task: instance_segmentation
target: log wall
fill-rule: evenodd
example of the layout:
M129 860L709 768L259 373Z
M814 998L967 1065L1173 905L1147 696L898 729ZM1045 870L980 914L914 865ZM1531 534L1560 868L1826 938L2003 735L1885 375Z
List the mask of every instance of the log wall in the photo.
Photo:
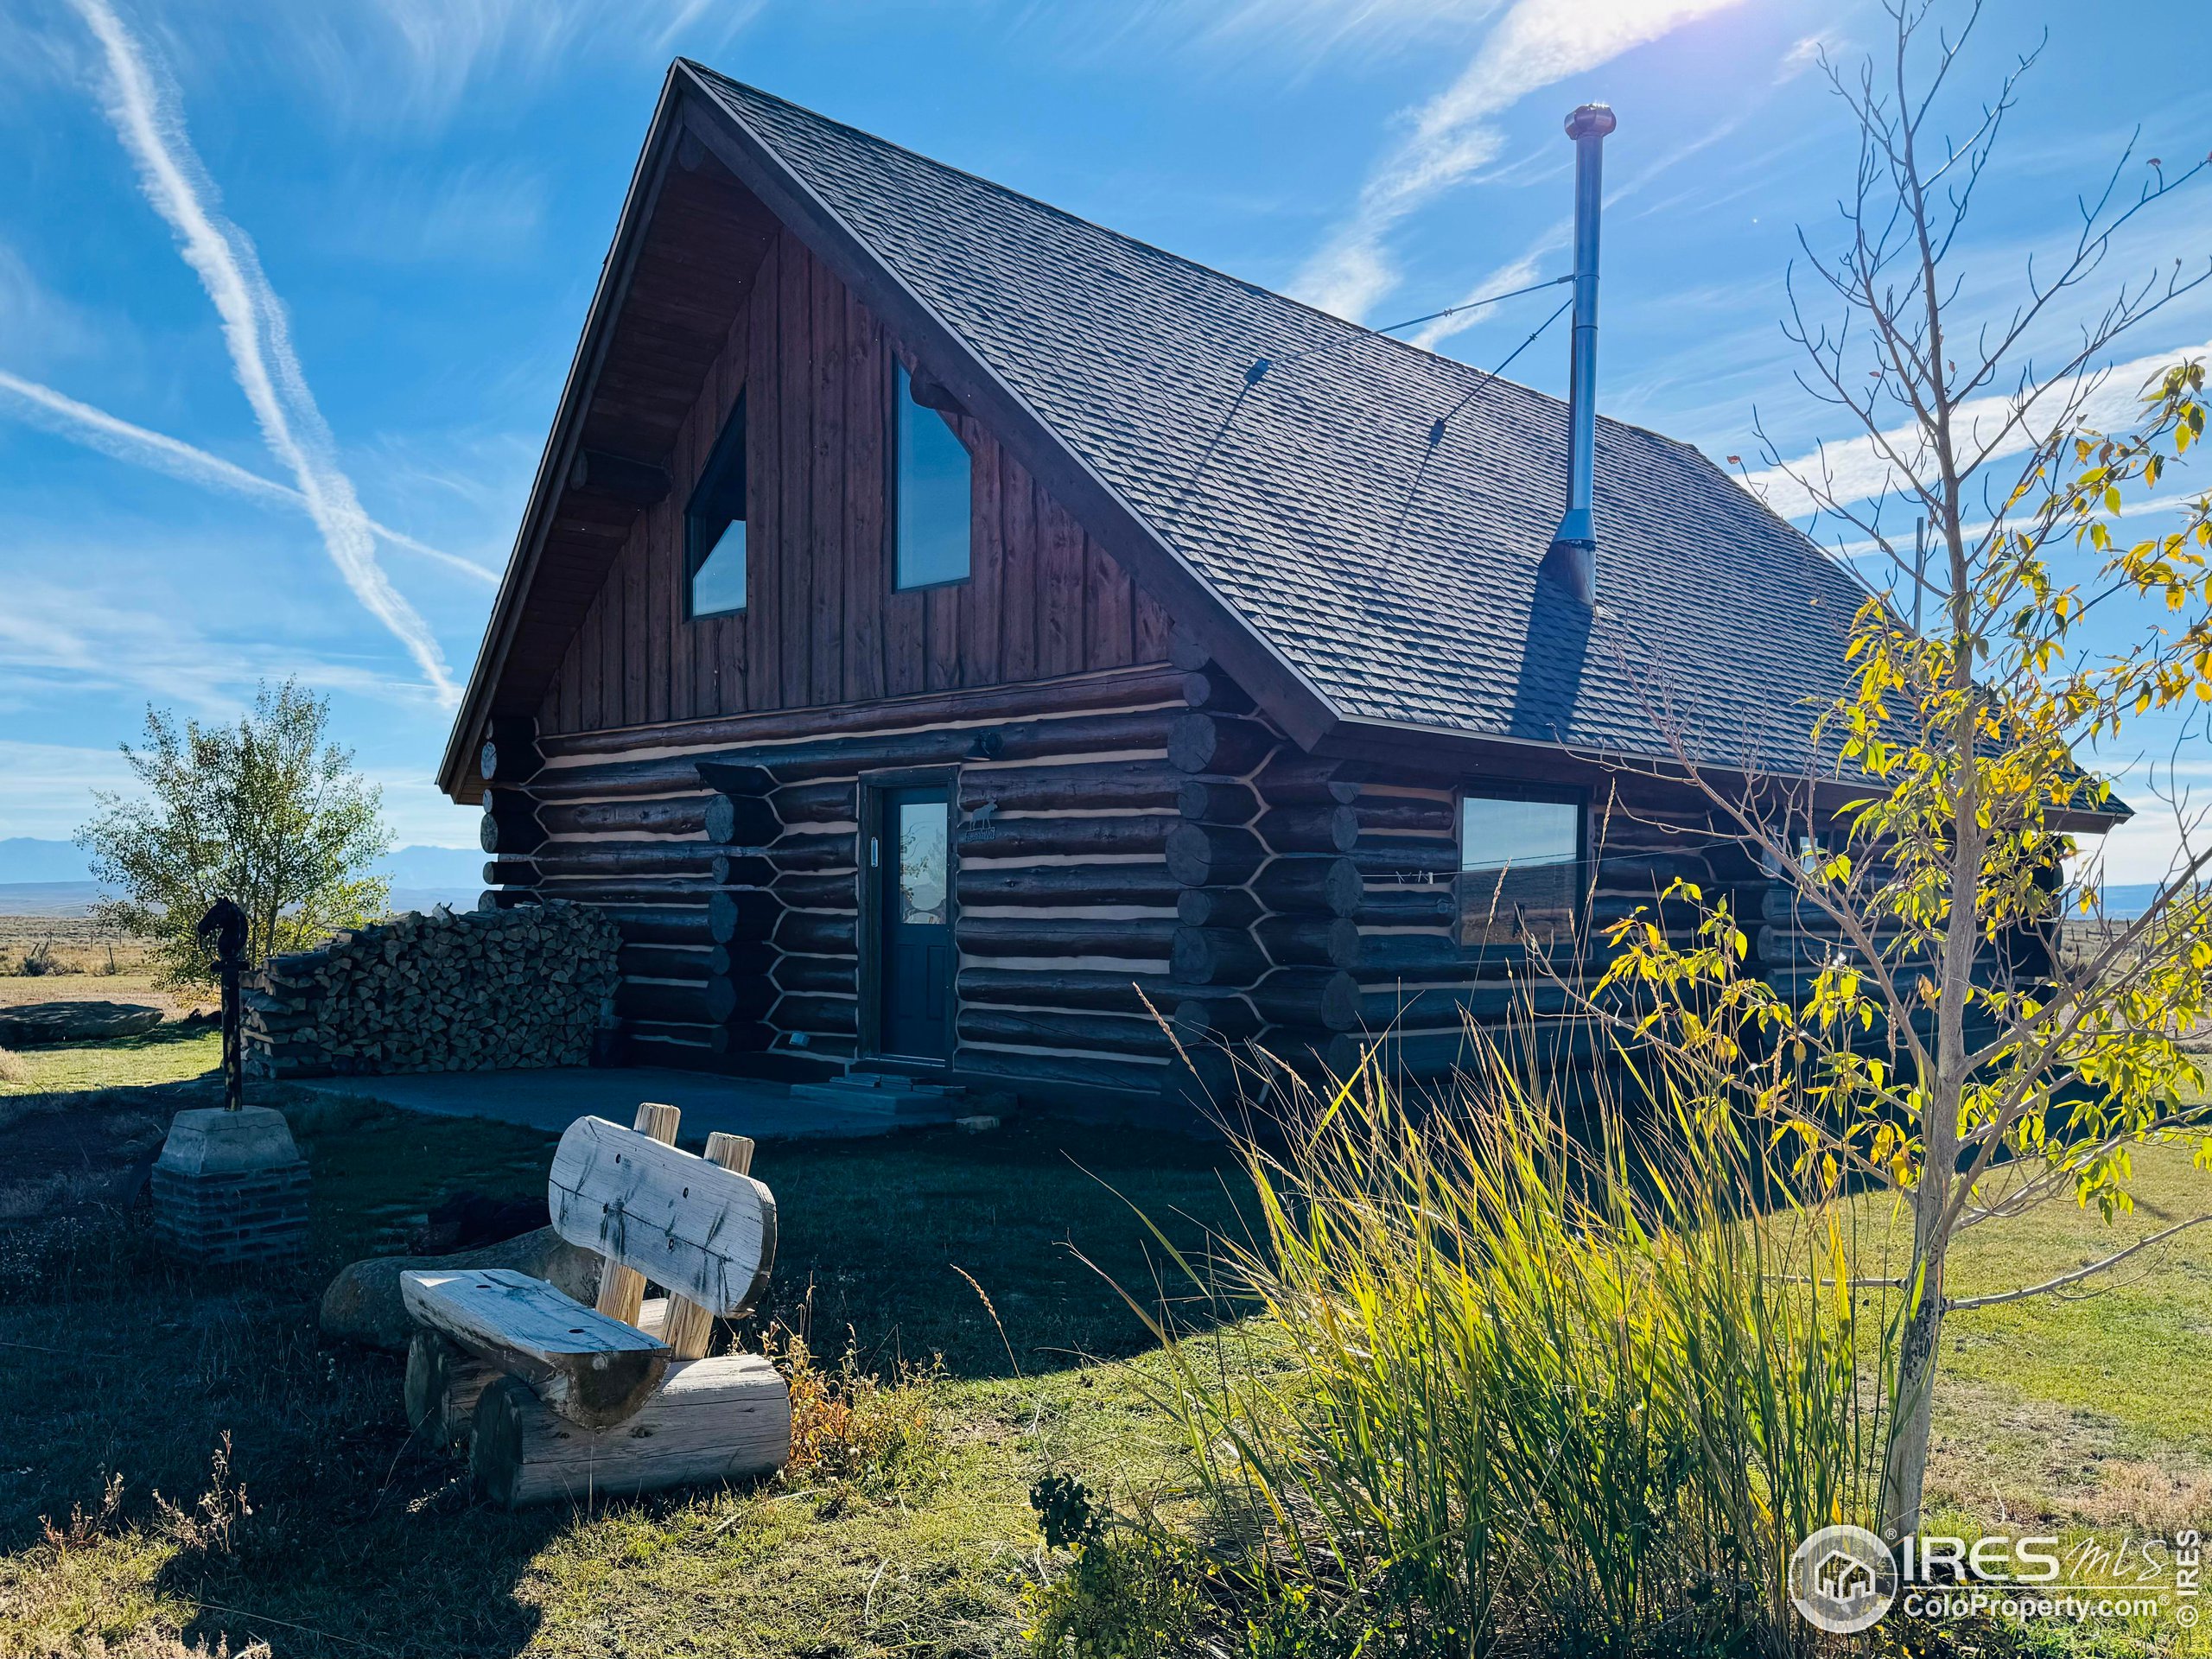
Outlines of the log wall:
M1599 932L1681 876L1759 916L1768 884L1688 791L1592 769L1586 926L1535 971L1526 944L1462 944L1457 894L1457 791L1460 779L1306 755L1236 694L1196 647L1177 635L1171 663L1015 687L519 741L486 758L487 879L513 883L486 896L491 906L562 897L602 906L623 935L618 1006L639 1060L817 1073L866 1058L870 1049L860 849L864 777L918 769L950 781L954 811L955 1070L974 1081L1098 1088L1150 1097L1221 1093L1235 1046L1253 1044L1301 1070L1345 1069L1378 1033L1393 1067L1432 1073L1467 1060L1465 1025L1560 1012L1567 999L1548 974L1585 983L1602 967Z
M543 735L520 761L493 757L484 822L486 842L534 841L527 855L500 853L486 874L508 883L486 895L495 908L553 897L603 905L624 937L618 1005L638 1060L760 1070L841 1066L863 1050L860 780L885 769L932 768L951 782L958 1068L982 1079L1046 1076L1124 1092L1158 1093L1168 1063L1166 1039L1144 1014L1141 988L1163 995L1179 893L1166 868L1179 778L1167 762L1168 734L1185 709L1184 676L1164 664L1021 686L617 732Z

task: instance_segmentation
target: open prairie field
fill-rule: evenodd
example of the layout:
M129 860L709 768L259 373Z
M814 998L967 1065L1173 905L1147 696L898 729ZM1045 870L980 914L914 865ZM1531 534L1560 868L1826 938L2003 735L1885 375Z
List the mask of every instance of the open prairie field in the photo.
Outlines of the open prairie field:
M148 968L148 951L139 941L118 938L87 917L0 915L0 1007L57 1001L104 1001L144 1003L161 1007L172 1019L214 1003L213 996L196 990L180 993L157 988Z

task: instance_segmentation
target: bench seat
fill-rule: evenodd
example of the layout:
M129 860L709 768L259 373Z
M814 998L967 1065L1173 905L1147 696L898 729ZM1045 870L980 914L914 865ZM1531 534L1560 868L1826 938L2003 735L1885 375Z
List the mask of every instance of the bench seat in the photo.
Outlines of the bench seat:
M402 1300L413 1319L494 1368L524 1380L553 1412L582 1428L609 1428L632 1417L663 1380L671 1353L656 1337L581 1304L545 1281L505 1268L445 1271L410 1271L401 1275Z

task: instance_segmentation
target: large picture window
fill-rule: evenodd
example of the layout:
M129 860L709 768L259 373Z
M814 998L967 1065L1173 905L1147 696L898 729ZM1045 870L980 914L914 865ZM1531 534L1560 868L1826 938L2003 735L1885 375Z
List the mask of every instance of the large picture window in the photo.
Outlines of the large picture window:
M941 412L917 400L915 385L904 364L894 365L895 587L902 590L965 580L970 573L971 460L967 448Z
M685 522L688 615L696 618L740 612L746 608L747 587L747 416L745 397L741 393L687 505Z
M1582 807L1572 802L1468 793L1461 799L1459 908L1461 943L1467 944L1508 943L1527 939L1542 943L1571 931L1580 897Z

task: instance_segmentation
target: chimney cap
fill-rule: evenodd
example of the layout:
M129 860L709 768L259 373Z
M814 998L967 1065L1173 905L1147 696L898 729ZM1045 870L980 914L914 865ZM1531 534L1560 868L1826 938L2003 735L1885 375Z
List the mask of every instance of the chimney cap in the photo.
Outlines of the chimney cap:
M1618 124L1616 117L1608 105L1593 103L1580 105L1571 112L1565 124L1566 133L1570 138L1580 140L1586 137L1604 137L1614 131Z

